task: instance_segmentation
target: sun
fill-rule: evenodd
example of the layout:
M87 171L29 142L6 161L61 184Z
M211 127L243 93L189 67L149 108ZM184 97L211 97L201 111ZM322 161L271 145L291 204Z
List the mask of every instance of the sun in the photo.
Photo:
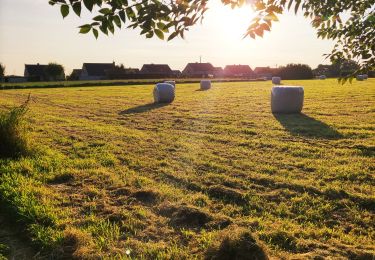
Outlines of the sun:
M254 16L254 12L250 6L245 4L245 5L239 8L232 9L229 5L225 6L220 2L213 2L212 6L210 7L209 14L206 21L214 26L215 30L226 38L236 39L241 40L244 36L249 25L250 25L251 21Z

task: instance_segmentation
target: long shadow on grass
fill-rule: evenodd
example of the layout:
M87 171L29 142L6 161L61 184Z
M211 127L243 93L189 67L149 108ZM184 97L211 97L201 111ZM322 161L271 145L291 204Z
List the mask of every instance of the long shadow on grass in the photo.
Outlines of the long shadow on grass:
M308 137L330 139L339 139L343 137L340 133L330 126L321 121L317 120L302 113L300 114L273 114L274 116L287 131L294 135L304 136Z
M169 105L168 103L148 103L150 104L141 105L131 108L124 110L119 112L120 115L133 114L142 113L156 109Z

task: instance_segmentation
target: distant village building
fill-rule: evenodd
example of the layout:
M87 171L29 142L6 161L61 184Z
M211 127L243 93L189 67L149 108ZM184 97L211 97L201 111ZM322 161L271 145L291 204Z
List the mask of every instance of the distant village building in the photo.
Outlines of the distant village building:
M47 65L42 65L38 63L39 64L25 64L24 77L28 79L28 81L44 81L48 80L45 71Z
M227 77L252 77L254 74L253 70L251 69L249 65L227 65L224 70L224 75Z
M157 78L162 77L173 77L173 72L169 66L170 65L164 64L144 64L141 69L139 73L144 76L149 78L153 77Z
M210 77L214 76L215 72L215 70L214 66L210 63L201 63L195 62L197 63L188 63L185 68L182 72L182 75L188 77Z
M264 78L271 79L272 77L273 76L277 74L277 70L276 68L264 67L256 67L254 70L254 72L258 78Z
M113 63L85 63L83 64L81 73L79 79L82 80L99 80L108 79L108 74L107 76L108 71L113 70L115 66L115 65L114 61Z

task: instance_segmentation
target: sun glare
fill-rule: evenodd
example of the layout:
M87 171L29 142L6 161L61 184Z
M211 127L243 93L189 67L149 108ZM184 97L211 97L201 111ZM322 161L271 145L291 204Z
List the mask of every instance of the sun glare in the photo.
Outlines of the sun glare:
M222 37L231 41L236 40L241 40L245 34L248 27L254 15L254 12L249 5L245 5L239 8L232 9L230 6L224 6L220 1L219 3L215 2L212 6L210 10L210 15L211 16L207 17L208 23L214 23L216 29Z

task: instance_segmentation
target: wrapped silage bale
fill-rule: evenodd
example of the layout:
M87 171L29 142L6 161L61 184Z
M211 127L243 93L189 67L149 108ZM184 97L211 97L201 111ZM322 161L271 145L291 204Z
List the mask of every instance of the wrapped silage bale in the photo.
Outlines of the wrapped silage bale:
M368 78L368 75L367 74L363 74L364 81L365 80L369 79Z
M357 75L356 77L357 81L363 81L365 79L364 76L365 75Z
M304 91L303 87L297 86L274 86L271 91L271 109L272 113L299 113L302 111L304 98Z
M282 84L281 83L281 77L272 77L272 83L276 85Z
M164 81L164 83L166 83L171 84L175 89L176 83L175 81Z
M211 88L211 81L209 80L201 80L200 85L201 90L207 90Z
M153 91L154 101L156 103L172 103L175 97L175 89L172 84L166 83L160 83L156 84Z
M319 78L321 80L325 80L326 78L326 76L324 75L320 75Z

